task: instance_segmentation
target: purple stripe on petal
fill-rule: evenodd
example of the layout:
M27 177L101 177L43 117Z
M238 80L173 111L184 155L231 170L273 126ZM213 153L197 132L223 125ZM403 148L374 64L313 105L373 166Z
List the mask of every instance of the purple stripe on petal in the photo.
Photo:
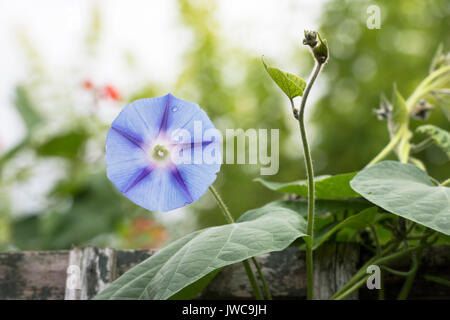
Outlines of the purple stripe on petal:
M215 141L204 141L200 142L194 142L176 143L171 144L174 146L179 146L183 148L184 149L188 147L193 148L200 147L200 146L204 147Z
M167 130L167 126L169 109L170 97L172 95L168 94L167 97L164 113L161 122L159 130L159 135L164 134L165 134Z
M179 171L176 166L173 165L170 167L171 173L175 179L179 184L189 198L190 202L192 202L194 201L191 194L190 193Z
M135 186L153 171L151 167L145 167L139 174L126 188L123 192L124 193L126 193Z
M141 148L143 148L144 143L139 138L135 137L132 135L123 130L116 127L112 127L112 129L113 129L128 140L132 143Z

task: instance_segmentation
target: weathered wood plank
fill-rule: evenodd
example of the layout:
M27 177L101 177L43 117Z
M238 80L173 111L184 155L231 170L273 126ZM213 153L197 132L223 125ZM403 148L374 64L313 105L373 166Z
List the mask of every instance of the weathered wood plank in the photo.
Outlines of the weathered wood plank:
M67 271L68 275L66 283L65 300L86 300L90 299L103 289L116 278L116 250L108 248L101 249L101 248L88 247L86 248L75 248L70 251Z
M314 297L318 300L324 300L328 299L346 283L351 279L352 275L356 273L359 262L359 246L350 244L336 243L328 243L318 248L314 253ZM347 299L358 299L358 291L347 297Z
M0 253L0 299L64 299L64 295L66 279L66 270L68 262L69 251L44 251L40 252L6 252Z

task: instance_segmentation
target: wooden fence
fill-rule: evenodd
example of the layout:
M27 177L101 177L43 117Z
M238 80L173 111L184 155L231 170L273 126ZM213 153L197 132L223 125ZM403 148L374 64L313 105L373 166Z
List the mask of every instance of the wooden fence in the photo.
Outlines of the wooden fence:
M90 299L115 279L133 266L154 254L154 250L116 250L108 248L87 247L60 251L44 251L6 252L0 253L0 299L66 299L77 300ZM327 299L339 288L346 283L367 258L357 245L328 243L324 245L315 252L315 296L319 299ZM304 252L294 247L290 247L283 251L262 255L257 258L275 299L304 299L306 294L306 274ZM419 299L428 298L450 298L450 288L425 280L422 275L429 274L450 278L450 246L436 246L425 251L419 272L410 297ZM241 263L224 268L200 295L197 299L247 299L252 297L251 288ZM400 287L403 279L395 276L385 275L387 298L393 298ZM369 290L365 286L348 298L353 299L370 299L376 297L376 290ZM398 261L398 267L405 269L409 263L408 258Z

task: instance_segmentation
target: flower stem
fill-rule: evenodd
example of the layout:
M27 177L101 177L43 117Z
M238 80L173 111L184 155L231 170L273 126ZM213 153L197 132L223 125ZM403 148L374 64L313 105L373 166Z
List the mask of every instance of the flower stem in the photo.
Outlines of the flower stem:
M305 107L308 96L314 83L322 68L323 64L319 63L316 63L310 79L305 89L301 102L298 119L303 147L308 184L308 208L307 231L307 235L310 236L310 241L307 242L306 251L307 284L307 299L312 301L313 297L314 286L313 269L313 248L312 250L313 242L314 220L314 203L315 199L314 190L314 174L311 153L307 139L307 135L304 120Z
M248 260L241 261L242 262L253 290L256 300L263 300L262 294ZM231 214L229 210L219 194L215 188L211 185L209 188L215 199L225 218L229 224L235 223L234 219ZM265 282L262 273L259 273L260 277L263 282L264 286ZM258 263L254 260L255 266ZM270 292L269 294L268 298L270 296ZM257 271L260 272L260 269ZM259 264L257 268L258 270Z
M262 283L264 292L268 300L272 300L272 296L269 288L262 273L261 267L260 266L256 259L253 257L251 258L253 263L254 264Z
M231 224L235 222L229 210L219 194L215 188L211 185L209 188L209 189L213 195L227 222Z

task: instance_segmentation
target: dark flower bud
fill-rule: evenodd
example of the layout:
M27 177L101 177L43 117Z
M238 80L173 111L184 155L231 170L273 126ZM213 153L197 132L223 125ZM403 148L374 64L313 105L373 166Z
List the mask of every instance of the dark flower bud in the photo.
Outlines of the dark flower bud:
M380 105L379 109L373 109L373 111L376 115L379 121L380 120L385 120L389 119L392 113L392 106L385 96L383 94L380 99Z
M430 104L424 99L421 99L416 105L411 114L413 118L420 120L426 120L429 116L434 107Z
M305 30L304 33L305 38L303 40L303 44L306 45L311 46L309 47L314 48L317 44L318 43L317 38L317 32L315 31L311 31Z

